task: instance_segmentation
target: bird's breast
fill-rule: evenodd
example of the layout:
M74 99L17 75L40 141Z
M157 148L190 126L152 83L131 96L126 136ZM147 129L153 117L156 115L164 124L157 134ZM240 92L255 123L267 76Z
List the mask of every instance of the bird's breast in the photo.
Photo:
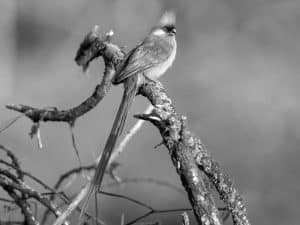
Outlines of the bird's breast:
M145 74L149 79L154 80L155 80L161 77L172 65L175 59L176 55L176 41L172 47L172 50L171 50L169 55L166 60L165 60L158 64L152 67L148 70L147 70Z

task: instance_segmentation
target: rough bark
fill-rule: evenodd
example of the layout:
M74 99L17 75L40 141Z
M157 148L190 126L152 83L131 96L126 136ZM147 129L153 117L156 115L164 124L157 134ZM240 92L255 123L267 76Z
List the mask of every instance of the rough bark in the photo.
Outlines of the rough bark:
M149 121L158 128L163 139L163 142L168 149L173 163L187 193L198 223L207 225L212 224L217 225L222 224L213 196L206 187L204 180L204 173L215 187L221 198L227 206L231 213L235 225L250 225L244 203L240 195L233 185L231 180L221 169L218 163L213 159L208 151L202 144L199 138L195 137L187 127L186 118L177 114L171 100L167 95L166 92L160 82L152 82L146 81L141 87L139 93L147 98L154 107L153 111L149 114L145 115L136 115L137 118ZM35 123L42 121L63 121L73 123L80 116L86 113L95 107L101 100L109 89L111 84L111 80L115 72L115 67L124 59L124 54L118 46L110 42L112 34L108 35L104 38L100 38L93 30L85 38L78 51L75 59L77 63L86 69L90 62L99 56L103 57L106 66L103 80L101 84L97 86L92 96L78 106L68 110L59 111L58 109L40 109L29 106L21 105L8 105L7 108L23 113Z

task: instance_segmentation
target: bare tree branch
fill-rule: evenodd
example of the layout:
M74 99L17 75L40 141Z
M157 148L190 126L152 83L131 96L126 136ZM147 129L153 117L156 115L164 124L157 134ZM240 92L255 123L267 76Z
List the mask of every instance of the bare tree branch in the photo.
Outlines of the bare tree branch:
M186 118L177 114L171 101L160 82L154 82L146 81L141 87L138 93L148 98L154 108L150 114L144 114L135 117L146 120L152 123L159 129L165 145L168 149L173 163L179 175L187 193L195 215L199 224L207 224L218 225L223 223L212 195L207 189L203 177L203 172L214 185L220 196L232 214L235 225L250 225L243 200L229 178L221 169L218 163L213 159L208 151L202 144L199 138L195 137L188 129L186 123ZM8 105L7 108L23 113L34 122L45 121L62 121L72 123L80 116L84 114L93 108L99 103L111 86L111 80L115 72L115 68L125 56L117 45L110 43L111 35L103 39L98 36L95 31L91 31L86 37L80 47L75 61L84 68L94 59L100 56L104 57L105 65L105 70L102 83L97 86L92 96L78 106L68 110L59 111L58 109L40 109L22 105ZM79 203L79 198L76 202Z
M31 209L30 204L28 204L28 202L20 197L15 191L11 186L9 182L5 182L4 177L3 179L0 175L0 185L8 194L21 209L22 212L24 216L24 224L33 225L39 225L39 223L34 216ZM7 179L6 181L8 181Z
M70 204L70 199L62 192L58 192L52 188L36 177L25 171L21 167L18 159L15 155L12 150L0 144L0 149L6 153L8 157L12 162L8 162L3 159L0 159L0 164L1 164L7 167L7 169L0 169L0 185L8 194L13 200L6 199L4 198L0 198L1 202L13 203L21 208L22 212L25 216L23 223L32 224L35 218L35 214L33 214L30 206L33 204L35 208L34 212L36 213L38 208L36 203L38 202L44 205L47 209L43 217L41 224L45 224L48 215L52 212L58 216L60 212L56 209L58 208L53 202L54 196L58 197L62 200L64 204ZM50 192L44 193L40 193L26 185L24 181L24 177L27 177L33 180ZM100 224L104 224L103 222L91 215L86 213L87 219L91 218L96 221ZM18 221L10 223L10 221L0 221L0 224L15 224L20 222ZM37 201L28 202L28 198L33 198ZM49 199L44 196L50 196L50 199ZM78 208L79 213L81 208ZM30 216L33 215L33 220Z
M104 75L100 84L96 86L96 87L92 95L83 102L77 106L73 108L66 110L59 110L56 108L47 108L41 109L25 105L20 104L18 105L12 104L5 106L9 109L19 112L23 114L29 118L34 122L43 122L52 121L74 123L78 117L79 117L90 111L92 109L100 102L109 90L111 86L111 80L115 74L115 70L114 65L121 61L124 57L124 53L115 45L110 43L112 34L108 33L105 37L101 38L94 31L89 33L81 44L75 59L78 65L83 66L83 68L86 68L90 62L97 57L102 56L104 60L105 64L105 68Z
M44 205L45 205L45 207L50 209L56 216L59 216L61 213L53 203L47 198L41 195L41 194L34 190L29 187L23 183L17 183L4 178L4 177L1 176L0 179L0 186L3 187L8 187L11 189L20 191L22 193L27 195L28 197L26 198L33 198L37 200ZM3 174L3 171L1 171L1 174Z
M20 179L22 180L24 176L24 174L22 174L19 160L18 159L15 155L12 150L3 145L0 144L0 150L1 150L6 153L6 155L10 158L12 162L12 166L15 168L19 178Z
M143 85L140 90L140 94L148 98L155 108L150 114L137 116L135 117L149 121L158 128L162 136L165 145L168 149L174 165L181 178L182 183L188 193L188 195L198 222L205 224L208 219L211 224L221 224L219 214L211 195L207 191L201 173L203 171L215 186L221 198L225 203L232 214L233 218L234 224L239 225L250 225L247 215L246 208L241 196L234 187L232 182L228 176L222 171L218 163L213 159L208 151L202 144L201 140L193 135L187 128L186 119L184 116L179 116L175 111L172 101L167 95L165 90L160 82L148 82Z

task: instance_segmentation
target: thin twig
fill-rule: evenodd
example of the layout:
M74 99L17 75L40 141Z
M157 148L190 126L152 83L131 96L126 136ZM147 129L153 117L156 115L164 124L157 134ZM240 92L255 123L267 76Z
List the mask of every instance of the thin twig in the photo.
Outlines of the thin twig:
M105 223L100 219L95 216L94 216L87 212L85 212L85 217L86 215L87 220L91 219L97 223L101 225L105 225ZM42 221L41 224L45 224L48 219L48 217L50 214L50 212L48 208L44 213L44 214L41 221ZM72 202L69 200L69 201L61 203L62 204L58 204L59 209L60 208L64 207L66 203L69 204ZM81 209L78 205L76 208L76 211L80 213L81 211ZM68 197L68 199L72 199L73 199L73 197ZM53 196L55 196L54 194Z
M127 200L150 210L155 210L152 207L140 201L130 197L124 195L113 193L103 191L99 191L98 193L103 194L107 196L115 197Z
M83 188L81 190L73 200L68 206L66 210L59 216L53 224L54 225L58 225L62 224L71 213L77 208L79 204L87 193L88 192L90 183L88 181L88 184Z
M10 127L11 126L17 121L25 115L19 115L13 118L8 121L8 124L7 124L1 128L0 129L0 134Z
M27 202L27 201L18 196L14 190L11 187L10 183L2 182L4 180L1 176L0 178L0 184L1 186L8 194L21 209L22 212L24 216L24 224L33 225L39 225L39 223L33 215L30 206Z
M160 180L155 178L149 177L134 177L130 178L124 177L126 178L122 178L121 182L117 183L118 182L114 182L108 183L103 185L103 188L107 188L115 186L119 186L123 184L136 183L147 183L168 188L171 190L175 191L180 194L185 194L183 189L169 182L164 180Z
M29 197L33 198L37 200L45 206L45 207L50 209L54 214L54 215L59 216L61 213L53 203L47 198L42 196L41 194L34 190L30 188L22 182L16 183L12 181L9 181L9 180L2 177L0 177L0 186L4 187L8 186L6 187L12 188L21 192L22 193L26 194Z
M136 218L125 224L126 225L131 225L149 216L154 213L152 212L154 211L149 211L144 214Z
M74 125L75 124L71 123L69 125L71 136L72 144L73 148L75 151L79 164L80 168L82 168L82 163L80 158L79 151L77 147L76 142L74 131Z
M10 203L16 203L13 201L8 199L2 198L0 198L0 201Z
M19 164L17 157L13 154L12 150L11 150L6 147L1 145L0 148L1 149L5 152L6 152L10 159L12 159L13 163L9 163L2 159L0 159L0 163L8 167L13 169L17 172L18 176L18 177L14 176L13 174L6 170L0 169L0 174L1 174L11 179L20 185L25 185L27 188L23 189L22 190L21 186L17 186L17 191L18 190L23 194L25 194L26 198L33 197L37 199L40 203L40 200L36 197L40 194L40 197L49 195L52 197L51 198L48 203L51 203L51 204L48 204L48 206L52 204L51 201L52 201L54 196L57 196L66 204L70 203L70 199L66 196L64 192L59 192L52 188L36 177L27 172L22 170ZM47 192L41 193L36 192L37 196L28 196L28 191L28 186L23 183L23 178L24 176L28 177L36 182L41 185L45 189L50 191L51 192ZM51 210L51 208L47 208L47 209L42 220L42 224L44 224L47 219L47 216ZM86 216L98 222L98 224L104 224L103 222L98 219L87 213L86 212ZM16 202L11 200L0 198L0 202L1 201L12 203ZM43 202L47 198L42 198ZM36 202L32 202L32 204L36 205ZM16 186L12 185L11 187L16 188ZM31 191L35 192L32 188ZM3 186L6 183L2 183ZM80 208L78 208L78 211L80 211ZM35 208L37 209L37 205Z
M62 183L66 180L70 178L71 176L76 175L77 175L83 171L87 171L87 172L96 170L95 169L95 165L87 165L89 166L84 166L80 168L81 167L74 168L66 172L61 175L60 176L54 187L54 189L59 190L61 186Z
M121 183L153 183L157 185L164 186L168 188L172 189L182 194L182 189L179 188L165 181L161 181L153 178L126 178L121 181ZM153 213L153 212L158 213L164 213L176 211L178 210L181 211L181 209L167 210L158 210L154 209L150 206L145 203L142 202L124 195L106 192L101 190L100 194L103 194L107 196L115 197L127 200L139 205L149 210ZM79 169L81 168L75 168L71 170L62 175L59 180L54 187L59 188L64 181L70 177L76 174L79 174L81 170ZM109 183L103 186L103 188L106 187L111 187L115 185L120 185L119 183L113 182L114 183ZM92 164L91 166L87 166L83 169L89 170L93 170L94 166ZM85 186L81 192L87 189ZM192 210L190 209L184 209L187 210ZM98 211L97 208L96 211Z
M173 209L159 210L155 209L151 206L147 204L135 199L124 195L113 193L101 191L98 193L108 196L124 199L128 201L132 202L149 210L148 212L128 223L126 225L138 222L138 221L151 215L151 214L168 213L184 211L190 211L193 209L189 208L183 208Z
M179 212L186 211L190 211L193 209L187 208L181 208L177 209L161 210L150 210L141 216L138 217L127 223L126 224L126 225L130 225L135 223L153 214L159 214L168 213Z
M0 150L4 151L9 158L11 159L12 163L16 170L19 178L22 180L23 179L23 175L21 171L21 168L20 163L18 159L15 155L12 150L5 146L0 144Z
M95 198L95 204L96 218L98 218L98 195L95 194L94 196ZM96 219L96 225L99 225L98 221Z
M50 191L52 195L56 195L60 197L61 199L67 203L69 201L67 197L63 192L59 192L55 191L56 190L52 188L39 179L27 172L22 170L23 171L19 171L20 174L21 172L23 176L27 176L28 177L34 181L39 184L44 188ZM19 169L15 166L12 164L8 163L5 161L1 159L0 158L0 163L5 165L18 171Z
M122 184L135 183L149 183L168 188L179 193L180 194L184 194L184 193L183 189L171 183L164 180L160 180L155 178L147 177L136 177L130 178L124 178L119 182L114 182L108 183L103 185L103 188L113 187L114 186L118 186ZM68 171L61 175L59 179L56 183L54 187L55 190L59 190L61 186L64 181L69 179L72 176L77 175L83 171L81 170L90 172L95 170L95 165L90 165L80 168L74 168Z

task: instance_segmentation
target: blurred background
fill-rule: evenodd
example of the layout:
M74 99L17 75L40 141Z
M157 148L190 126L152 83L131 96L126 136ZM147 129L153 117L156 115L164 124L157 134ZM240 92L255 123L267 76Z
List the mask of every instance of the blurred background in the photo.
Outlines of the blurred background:
M73 61L75 54L82 37L97 23L102 34L112 28L115 32L114 42L130 50L144 37L163 11L170 8L177 10L178 54L175 63L162 80L179 113L187 116L191 130L197 134L223 168L232 178L245 199L250 219L253 224L284 224L295 225L299 223L299 218L300 166L299 162L300 130L299 122L300 104L300 41L300 1L296 0L145 0L100 0L94 1L72 0L54 0L50 1L30 0L17 1L0 0L0 118L2 124L17 114L4 108L7 103L21 103L39 107L56 107L66 109L78 104L91 94L96 84L101 80L103 65L102 60L94 61L86 77ZM35 140L31 140L28 135L31 125L28 119L23 118L0 136L0 143L14 149L24 168L50 185L54 185L60 174L79 165L72 147L69 128L64 123L43 123L41 127L44 149L39 151ZM180 187L180 182L166 149L162 145L157 152L153 147L162 140L155 127L147 123L129 144L119 159L121 166L118 171L119 177L151 177L169 182ZM77 145L84 165L91 164L103 148L121 98L122 86L113 88L100 105L78 120L75 127ZM167 188L149 184L130 184L107 190L133 197L160 209L190 207L186 196ZM145 211L137 206L120 199L101 197L101 218L109 224L120 223L121 214L124 213L126 222ZM160 220L164 224L181 224L180 212L151 216L144 221ZM144 98L138 97L130 114L142 112L148 104ZM1 212L1 219L8 220L19 216L17 212L8 214ZM84 179L81 184L73 185L67 193L74 195L84 183ZM127 129L136 121L129 115Z

